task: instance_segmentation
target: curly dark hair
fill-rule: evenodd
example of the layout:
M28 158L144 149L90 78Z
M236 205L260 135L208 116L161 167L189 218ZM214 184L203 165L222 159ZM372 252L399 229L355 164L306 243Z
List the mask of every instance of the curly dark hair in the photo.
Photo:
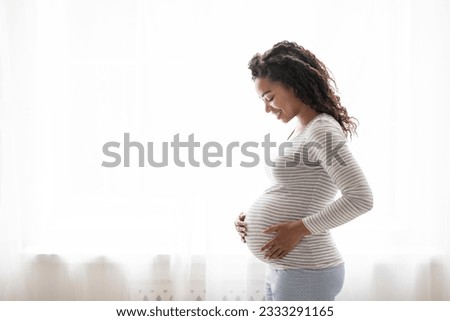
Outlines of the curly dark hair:
M337 87L335 82L328 69L313 53L294 42L283 41L276 44L270 49L262 54L256 53L250 61L248 66L251 71L253 80L266 77L273 82L278 82L285 86L294 90L296 96L304 103L320 113L326 113L334 117L341 127L346 137L356 134L357 123L357 119L349 116L345 107L341 105L340 98L337 94Z

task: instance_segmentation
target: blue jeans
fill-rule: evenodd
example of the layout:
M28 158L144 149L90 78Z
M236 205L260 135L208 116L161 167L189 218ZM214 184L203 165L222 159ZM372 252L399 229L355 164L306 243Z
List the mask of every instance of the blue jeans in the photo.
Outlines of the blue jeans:
M336 296L341 290L343 286L345 275L345 270L344 263L335 267L331 267L322 269L275 269L269 266L267 267L266 276L266 301L334 301Z

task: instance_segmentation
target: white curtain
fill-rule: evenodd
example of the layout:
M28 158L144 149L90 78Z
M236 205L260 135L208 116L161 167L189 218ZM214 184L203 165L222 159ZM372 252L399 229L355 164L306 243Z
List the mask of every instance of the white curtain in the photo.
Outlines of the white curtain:
M314 52L334 73L345 106L360 122L359 136L349 144L373 188L375 205L371 212L332 232L346 260L347 276L339 300L450 300L450 180L449 86L450 62L450 3L446 1L148 1L102 0L62 1L0 0L0 299L8 300L264 300L264 265L252 258L234 230L233 221L267 186L263 163L248 169L238 165L246 157L232 149L230 167L223 156L221 165L212 169L201 162L202 148L194 150L199 167L190 166L186 152L179 156L187 166L177 167L172 154L166 167L139 166L138 147L131 148L131 166L103 167L102 162L112 160L103 153L104 143L117 142L123 146L127 132L131 141L142 143L146 160L149 142L153 142L154 160L161 160L163 142L172 142L176 135L185 142L191 133L199 144L218 141L224 148L233 142L262 142L266 133L279 140L288 135L293 125L282 125L267 115L253 88L247 64L252 55L284 39L295 41Z

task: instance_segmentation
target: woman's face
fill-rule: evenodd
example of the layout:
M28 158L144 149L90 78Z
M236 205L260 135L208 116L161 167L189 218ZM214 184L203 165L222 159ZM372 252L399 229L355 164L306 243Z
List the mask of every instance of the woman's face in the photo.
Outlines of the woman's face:
M270 79L266 78L255 78L255 87L258 95L263 101L265 105L265 111L268 113L273 113L277 118L285 123L289 122L293 118L299 115L305 106L300 99L297 98L292 88L288 88L277 82L272 82Z

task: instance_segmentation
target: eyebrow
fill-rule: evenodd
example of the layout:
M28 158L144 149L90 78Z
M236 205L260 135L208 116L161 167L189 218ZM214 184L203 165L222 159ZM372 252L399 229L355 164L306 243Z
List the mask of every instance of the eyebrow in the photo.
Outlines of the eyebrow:
M260 99L261 97L261 99L268 93L272 91L269 90L265 92L261 95Z

